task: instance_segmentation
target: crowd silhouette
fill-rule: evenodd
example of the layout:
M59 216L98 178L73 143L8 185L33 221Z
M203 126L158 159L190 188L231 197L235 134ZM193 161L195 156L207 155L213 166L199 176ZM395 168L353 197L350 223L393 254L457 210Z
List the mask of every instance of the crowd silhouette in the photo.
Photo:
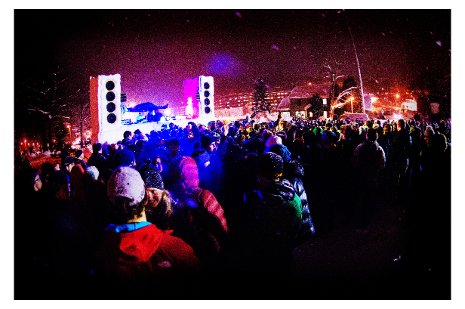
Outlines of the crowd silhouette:
M449 120L431 123L412 119L393 121L369 120L363 123L336 120L278 121L273 122L237 121L212 121L205 126L190 122L185 128L173 124L159 131L143 132L125 131L119 143L94 143L89 158L83 157L82 151L64 152L58 163L51 159L37 166L25 154L15 159L15 299L235 299L258 298L325 299L352 298L450 298L451 134ZM388 238L390 226L399 227L402 236L398 261L391 272L381 271L379 277L388 273L386 281L378 289L353 274L370 277L379 275L371 270L359 270L342 274L344 255L356 255L348 242L333 254L341 257L341 264L333 270L317 266L333 259L320 246L333 237L344 240L348 233L362 237L375 231ZM408 284L417 284L423 280L436 283L425 290L408 291ZM301 254L310 250L314 260ZM375 255L361 257L369 262ZM282 291L293 290L289 296ZM389 289L393 283L399 287Z

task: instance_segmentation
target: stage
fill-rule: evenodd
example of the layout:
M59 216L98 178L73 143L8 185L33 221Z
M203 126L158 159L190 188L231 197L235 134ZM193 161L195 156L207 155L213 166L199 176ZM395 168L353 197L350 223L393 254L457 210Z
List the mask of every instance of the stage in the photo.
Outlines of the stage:
M189 122L193 122L198 125L200 124L207 125L209 121L215 120L217 119L211 118L206 119L204 118L188 119L184 117L173 119L169 117L167 121L164 116L160 121L156 122L143 122L132 124L122 124L112 130L106 130L98 133L98 142L102 143L102 144L106 142L111 144L123 140L123 133L126 131L130 131L133 133L138 129L144 134L149 134L152 130L156 131L160 131L164 128L169 128L170 122L182 128L185 128Z

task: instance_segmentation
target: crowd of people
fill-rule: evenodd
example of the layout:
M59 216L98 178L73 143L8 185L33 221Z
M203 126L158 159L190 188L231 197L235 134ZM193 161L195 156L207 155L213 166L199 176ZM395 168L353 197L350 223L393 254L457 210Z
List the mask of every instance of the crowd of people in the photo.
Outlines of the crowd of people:
M185 128L172 124L160 131L125 131L118 143L94 143L90 158L83 157L82 151L63 153L59 164L45 162L36 170L26 158L18 159L15 170L15 294L28 298L67 298L166 298L162 292L174 291L189 298L197 298L194 293L204 298L234 278L245 281L264 274L291 281L293 273L293 249L330 232L338 223L363 232L371 224L381 196L388 196L404 209L407 223L411 227L412 263L433 247L446 255L450 241L450 169L451 145L450 122L445 120L435 123L401 119L396 121L370 120L362 123L334 120L285 121L279 117L275 122L257 123L253 121L212 121L205 126L190 122ZM39 289L45 277L51 282ZM430 255L432 264L440 254Z

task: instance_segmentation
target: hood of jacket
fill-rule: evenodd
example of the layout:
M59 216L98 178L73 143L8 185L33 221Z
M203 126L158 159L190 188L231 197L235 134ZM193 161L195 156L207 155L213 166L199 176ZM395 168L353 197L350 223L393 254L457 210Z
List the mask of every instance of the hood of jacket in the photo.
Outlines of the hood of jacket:
M197 165L195 161L192 157L184 156L172 164L174 164L174 173L173 177L174 177L177 189L182 191L185 190L199 187L199 174Z
M121 229L120 226L111 226L107 230L109 241L114 249L116 254L129 260L133 263L141 263L149 261L153 254L156 252L160 245L164 236L167 235L161 230L154 225L149 223L141 228L133 229ZM132 224L125 224L125 226L129 226Z

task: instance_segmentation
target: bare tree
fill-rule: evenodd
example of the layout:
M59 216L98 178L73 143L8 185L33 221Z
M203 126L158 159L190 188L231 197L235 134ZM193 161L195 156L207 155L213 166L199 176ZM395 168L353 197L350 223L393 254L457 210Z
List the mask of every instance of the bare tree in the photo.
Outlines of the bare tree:
M259 113L263 112L267 113L271 113L271 104L267 96L268 87L262 79L259 79L255 81L255 86L252 105L252 112L251 118L253 118Z
M18 93L20 93L20 104L25 106L26 118L27 116L41 119L42 127L29 129L34 130L39 130L45 133L43 142L51 142L53 135L62 140L66 134L60 131L66 130L63 125L64 121L73 124L79 123L80 127L81 136L87 121L89 112L86 112L86 107L89 103L85 98L85 93L80 88L70 90L69 79L65 74L62 68L58 67L52 73L47 75L39 82L18 85Z

